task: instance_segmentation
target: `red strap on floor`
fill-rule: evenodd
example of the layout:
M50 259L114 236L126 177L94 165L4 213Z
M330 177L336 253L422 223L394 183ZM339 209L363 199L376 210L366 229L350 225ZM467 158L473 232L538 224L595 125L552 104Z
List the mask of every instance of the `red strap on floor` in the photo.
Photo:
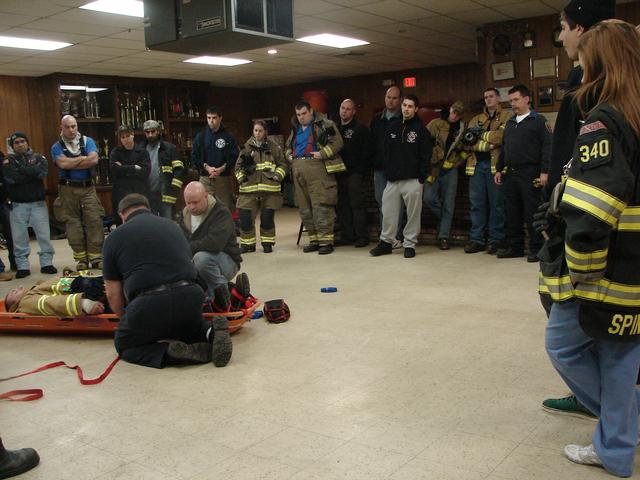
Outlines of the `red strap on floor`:
M82 368L78 365L71 366L62 361L50 363L28 372L5 378L0 379L0 382L18 378L46 370L63 366L69 369L76 370L79 381L83 385L93 385L101 383L111 372L118 361L120 357L116 356L114 359L100 376L92 379L85 379ZM17 401L31 401L41 398L44 394L42 389L24 389L22 390L14 390L0 394L0 400Z

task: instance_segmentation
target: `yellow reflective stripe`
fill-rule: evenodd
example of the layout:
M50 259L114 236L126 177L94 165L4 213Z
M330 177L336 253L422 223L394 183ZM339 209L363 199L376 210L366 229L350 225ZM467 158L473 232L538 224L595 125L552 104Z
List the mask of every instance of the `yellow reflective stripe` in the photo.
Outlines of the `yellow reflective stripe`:
M270 161L264 161L266 162L257 163L256 166L256 170L270 170L276 166L275 163L274 163Z
M579 252L573 249L565 242L565 256L568 266L571 270L583 272L597 270L602 270L606 268L607 261L608 249L599 250L586 253Z
M171 166L167 166L163 165L161 168L162 173L172 173L173 171L172 167Z
M38 310L40 311L42 315L52 315L53 313L48 308L46 304L47 299L51 297L47 295L43 295L38 299L37 306Z
M74 313L73 299L75 295L69 295L66 300L65 305L67 312L68 316L72 317L74 316L73 311Z
M85 259L86 255L86 252L84 251L80 252L74 252L73 255L74 260L81 260Z
M261 235L260 238L262 243L275 243L275 236L269 236Z
M279 167L277 167L275 171L281 178L284 178L286 174L285 170L283 168Z
M625 203L604 191L573 178L569 178L566 183L564 192L562 198L562 202L573 206L588 213L602 221L612 226L616 224L625 207Z
M313 234L310 234L309 237L309 241L312 243L317 243L318 239L317 235Z
M465 168L465 174L468 176L473 176L473 175L475 172L475 165L471 166L467 165Z
M640 206L627 206L623 211L618 221L617 228L620 231L640 231Z
M334 155L332 148L328 145L322 148L322 149L325 153L328 159Z
M596 282L592 282L578 283L575 288L575 293L577 297L589 300L610 304L623 306L640 307L640 285L632 285L616 283L604 278Z
M488 131L481 134L480 139L486 142L489 142L490 134L491 132Z
M175 204L177 200L177 198L172 196L166 195L162 195L162 202L165 203Z
M100 259L101 261L102 257L102 254L100 253L89 253L88 256L89 259L91 260Z
M234 173L238 181L241 182L246 176L243 171L238 171Z
M539 279L539 287L538 289L539 293L550 295L553 300L557 302L566 301L574 296L574 291L571 279L568 275L560 277L549 277L543 276L540 272Z
M345 165L341 163L342 164L332 165L326 165L326 169L328 173L332 173L341 172L346 170L346 166Z
M269 192L281 192L281 185L274 185L259 183L260 184L248 185L241 185L238 190L243 193L251 193L260 191Z
M476 150L478 151L485 152L490 150L490 143L487 142L482 140L479 140L477 144Z
M171 163L171 167L172 165L173 169L180 168L184 168L184 163L180 160L172 160Z
M330 234L326 235L317 235L318 242L319 241L332 241L334 240L334 236L333 234Z
M180 180L176 178L173 178L171 185L177 188L182 188L183 182Z
M442 168L445 170L451 169L454 165L454 163L448 160L447 160L443 163Z
M256 243L256 237L254 236L250 238L242 238L241 236L240 243L242 245L255 245Z

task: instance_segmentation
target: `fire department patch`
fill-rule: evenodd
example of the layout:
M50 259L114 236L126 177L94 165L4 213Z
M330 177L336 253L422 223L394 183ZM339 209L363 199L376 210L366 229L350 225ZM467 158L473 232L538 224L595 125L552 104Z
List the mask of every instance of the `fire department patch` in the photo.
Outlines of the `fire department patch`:
M410 143L415 143L417 139L417 133L414 131L410 131L407 135L407 142Z
M216 140L216 147L220 149L224 148L226 145L226 143L224 139L222 138L220 138Z
M590 123L585 125L581 127L579 134L580 135L589 134L587 133L592 133L599 130L607 130L607 127L600 121L595 121L597 122Z
M350 139L353 137L354 131L353 129L348 129L344 131L343 137L346 139Z

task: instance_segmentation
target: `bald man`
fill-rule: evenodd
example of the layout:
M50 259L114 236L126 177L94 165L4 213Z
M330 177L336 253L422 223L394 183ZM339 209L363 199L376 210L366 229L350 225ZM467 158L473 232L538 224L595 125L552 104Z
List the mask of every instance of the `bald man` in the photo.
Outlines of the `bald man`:
M201 277L207 284L206 299L213 300L215 288L221 285L227 286L239 270L242 260L235 233L235 226L230 212L224 204L208 193L202 183L194 181L187 185L184 192L185 206L183 213L183 229L189 241L194 263Z
M341 154L347 170L336 175L338 183L338 196L337 213L341 231L340 238L336 245L352 245L358 248L366 247L369 242L363 184L363 179L370 166L369 160L371 148L371 141L368 128L357 120L356 115L357 110L355 102L351 99L346 99L341 103L339 112L340 120L338 127L344 141L344 146Z
M59 171L58 196L53 205L55 217L65 224L68 242L72 250L77 270L85 270L89 268L102 269L102 246L104 237L102 221L105 211L97 196L92 176L92 169L98 164L98 154L94 140L79 133L76 119L70 115L62 117L60 138L51 148L52 158Z

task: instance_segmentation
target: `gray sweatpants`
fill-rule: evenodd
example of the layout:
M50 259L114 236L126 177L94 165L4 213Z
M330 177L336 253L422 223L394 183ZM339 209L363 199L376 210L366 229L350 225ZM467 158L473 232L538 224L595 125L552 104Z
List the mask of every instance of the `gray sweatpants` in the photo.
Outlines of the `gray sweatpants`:
M421 227L421 218L423 185L416 179L407 179L409 180L388 181L383 193L382 200L382 210L383 218L382 231L379 239L391 245L396 237L398 226L398 219L403 203L406 207L407 213L407 221L403 231L404 240L403 245L404 248L414 248L417 243Z

